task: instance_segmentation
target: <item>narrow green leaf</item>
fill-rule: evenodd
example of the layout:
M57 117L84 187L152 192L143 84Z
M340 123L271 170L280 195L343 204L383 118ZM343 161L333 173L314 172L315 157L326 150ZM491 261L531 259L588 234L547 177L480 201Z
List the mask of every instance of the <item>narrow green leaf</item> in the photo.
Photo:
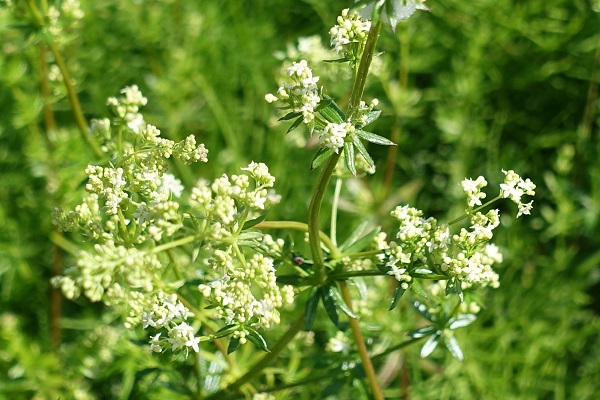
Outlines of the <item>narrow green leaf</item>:
M405 293L406 289L402 288L402 286L400 282L399 282L393 294L391 304L389 310L390 311L394 309L397 305L399 300L402 296Z
M421 297L426 298L428 298L428 294L427 293L423 288L419 281L415 279L414 278L411 282L411 287L414 292Z
M343 58L331 60L323 60L323 62L330 63L341 63L349 61L351 61L347 58L345 57Z
M464 360L464 356L462 351L455 337L448 337L444 339L444 342L446 346L451 353L457 360L462 361Z
M318 167L326 161L333 153L333 149L323 147L316 153L311 163L311 170L312 170Z
M315 290L314 292L306 303L304 321L306 330L309 331L311 330L316 316L317 308L320 298L320 294L319 290Z
M251 228L258 224L266 219L267 213L265 212L258 217L252 220L246 221L242 229L242 230L246 230Z
M380 232L380 227L376 227L369 232L358 240L353 244L346 249L345 253L349 253L348 254L362 251L373 242L373 238Z
M305 278L295 274L290 274L288 275L281 275L276 277L276 279L277 283L282 284L286 284L294 286L298 286L302 284L305 280Z
M215 334L217 337L221 337L224 336L230 332L228 332L229 330L233 331L233 328L237 328L239 326L236 324L229 324L218 330Z
M420 356L421 358L425 358L428 356L434 351L437 346L439 342L440 337L439 333L430 337L423 346L421 350Z
M266 352L270 352L268 349L267 344L265 340L260 333L253 329L248 327L244 327L247 333L247 337L257 348Z
M347 248L351 246L362 236L369 224L369 222L367 221L363 221L362 223L358 225L346 239L339 247L340 250L343 251Z
M375 166L374 162L370 155L367 151L365 147L360 139L356 134L353 138L353 142L360 154L361 154L368 164L370 168L374 168Z
M448 325L448 329L455 330L455 329L465 327L473 323L476 319L476 315L472 314L465 314L461 315L456 318L451 319L449 324Z
M357 175L355 164L354 150L354 146L353 143L349 142L345 142L344 145L345 164L349 171L355 176Z
M389 146L391 145L395 145L395 143L394 143L388 139L373 133L358 129L356 131L356 135L372 143Z
M303 117L299 117L299 118L295 120L293 124L289 127L286 133L286 135L288 134L299 126L303 121Z
M236 338L230 340L227 351L227 354L231 354L232 353L238 349L240 344L240 338Z
M323 96L326 101L332 100L327 105L327 106L319 110L319 112L327 121L340 124L346 120L345 114L343 112L331 98L327 96Z
M315 109L313 110L315 111L319 111L329 106L333 101L333 100L331 97L327 96L325 96L319 103Z
M291 112L280 118L279 119L278 121L290 120L294 118L298 117L302 115L300 112Z
M351 318L358 319L357 315L348 307L337 287L335 283L332 283L328 288L330 294L335 301L337 305L345 314Z
M375 110L377 111L372 111L367 114L365 122L361 126L361 128L370 124L376 120L378 119L381 114L382 111L380 110Z
M416 339L421 338L432 335L438 331L437 327L433 325L428 325L415 330L411 331L407 333L407 336L409 336Z
M339 323L339 317L337 312L336 303L326 287L322 287L318 290L321 292L321 296L324 307L331 321L333 322L336 327Z

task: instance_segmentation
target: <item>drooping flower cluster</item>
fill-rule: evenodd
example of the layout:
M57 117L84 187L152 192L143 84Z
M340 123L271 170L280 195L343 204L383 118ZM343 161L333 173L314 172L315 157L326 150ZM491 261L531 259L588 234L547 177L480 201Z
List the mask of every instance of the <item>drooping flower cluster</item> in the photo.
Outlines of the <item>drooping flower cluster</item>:
M361 57L365 42L369 32L371 25L370 21L364 21L361 17L359 13L345 8L337 19L337 24L330 29L330 43L334 50L348 60L356 61Z
M280 101L285 104L284 108L290 110L294 113L300 113L303 117L303 122L311 127L315 117L315 110L321 100L321 95L317 84L319 77L313 76L312 71L308 66L306 60L302 60L299 62L294 62L292 66L286 69L287 74L291 77L292 83L285 83L277 90L278 97L272 94L267 94L264 99L269 103Z

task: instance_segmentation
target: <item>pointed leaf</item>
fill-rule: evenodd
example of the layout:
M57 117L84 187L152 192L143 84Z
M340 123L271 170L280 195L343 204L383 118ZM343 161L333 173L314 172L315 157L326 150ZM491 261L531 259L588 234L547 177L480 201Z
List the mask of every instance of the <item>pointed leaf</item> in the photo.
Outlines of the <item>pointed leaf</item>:
M465 327L473 323L476 319L476 315L472 314L465 314L457 317L458 318L451 319L449 325L448 324L448 329L454 330L460 328Z
M239 326L236 324L231 324L227 325L218 330L215 334L217 337L221 337L225 336L230 333L231 333L230 330L233 331L234 329L232 328L236 328Z
M333 101L333 99L332 98L328 96L324 96L324 98L322 99L314 110L315 111L319 111L329 106Z
M344 145L345 164L349 171L355 176L357 175L356 170L355 164L354 149L354 145L350 142L345 142Z
M399 300L402 296L405 293L406 289L402 288L402 284L403 283L399 282L393 294L391 304L389 310L390 311L394 309L396 307Z
M390 146L390 145L394 145L396 144L386 138L373 133L358 129L356 131L356 135L357 135L363 139L376 144Z
M444 339L444 342L446 346L451 353L457 360L462 361L464 360L464 356L462 351L455 337L448 337Z
M338 315L335 301L327 289L327 287L321 287L320 289L322 301L325 309L329 317L336 327L339 323L339 317Z
M230 340L227 351L227 354L231 354L232 353L238 349L240 344L240 338L235 338Z
M378 119L382 112L381 110L375 110L377 111L372 111L367 114L365 122L360 126L361 128L370 124L376 120L377 119Z
M337 305L345 314L351 318L358 319L357 315L350 309L344 300L335 283L329 286L328 289L329 293L335 301Z
M314 322L316 316L317 308L319 302L320 294L319 290L315 290L309 299L306 304L304 320L305 326L306 331L310 331Z
M363 234L367 227L368 227L369 223L368 221L363 221L362 223L358 225L346 239L339 247L340 250L343 251L347 248L354 244Z
M353 138L353 142L355 146L359 152L361 154L368 164L370 168L374 168L375 166L373 159L371 157L360 139L356 134Z
M246 338L252 342L257 348L266 352L270 352L268 349L267 344L265 340L260 333L253 329L248 327L244 327L247 333Z
M333 153L333 149L323 147L316 153L311 163L311 170L312 170L318 167L326 161Z
M439 333L430 337L423 346L421 350L420 356L421 358L425 358L431 354L435 349L437 346L439 342L440 337Z
M355 243L349 246L345 251L347 253L353 253L362 251L373 242L374 237L380 232L380 227L375 227L375 228L355 242Z
M293 119L302 115L300 112L291 112L280 118L279 119L278 121L289 120Z
M248 221L246 221L242 229L242 230L246 230L251 228L258 224L266 219L267 213L265 212L258 217L252 220Z
M438 328L433 325L428 325L415 330L411 331L407 333L407 336L409 336L416 339L426 337L435 334L438 330Z
M428 298L428 294L427 293L423 288L419 281L415 279L414 278L411 282L411 287L414 292L421 297L426 298Z
M340 109L332 98L328 96L324 96L324 100L328 102L327 106L321 109L319 109L319 113L328 121L334 123L343 123L346 119L345 115L341 109Z
M299 118L295 120L293 124L290 126L286 132L286 136L288 134L300 125L303 121L303 117L299 117Z
M341 63L346 62L351 60L345 57L343 58L332 60L323 60L323 62L330 63Z

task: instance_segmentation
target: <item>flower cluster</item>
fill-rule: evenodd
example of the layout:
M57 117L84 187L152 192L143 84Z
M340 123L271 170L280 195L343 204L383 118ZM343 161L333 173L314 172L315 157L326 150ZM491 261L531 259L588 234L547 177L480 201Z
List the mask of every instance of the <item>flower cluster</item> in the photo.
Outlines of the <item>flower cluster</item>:
M106 292L114 293L113 285L119 285L119 287L138 288L146 292L151 292L154 287L153 279L155 271L161 270L162 264L154 253L126 247L116 244L111 239L102 244L96 244L91 251L80 251L77 257L77 264L65 270L64 274L52 278L52 284L56 287L60 287L65 296L70 299L77 299L82 293L93 302L101 301Z
M497 247L489 242L493 237L493 231L500 223L499 210L493 209L484 214L472 208L481 204L481 200L486 196L480 190L488 184L482 176L475 180L465 179L461 184L467 196L467 211L471 224L469 228L461 228L458 234L451 235L448 224L440 224L433 218L423 218L420 210L407 206L398 207L390 214L400 222L395 241L387 243L378 237L377 246L384 251L379 257L388 269L388 274L394 276L400 283L404 289L408 288L413 276L440 275L458 279L464 289L473 285L498 287L498 276L491 266L502 261L502 256ZM520 199L523 194L533 195L535 186L529 179L524 180L512 171L508 171L506 180L501 186L501 197L507 197L520 204ZM528 213L532 203L519 206L519 215Z
M519 210L516 218L524 214L529 216L533 204L533 200L528 203L521 202L522 195L527 195L531 196L535 195L535 191L536 185L528 179L524 180L512 170L507 171L503 170L502 171L505 175L504 183L500 185L502 198L508 198L516 204L517 204Z
M146 329L150 327L159 330L163 329L167 331L167 337L161 337L164 332L160 332L150 338L150 349L155 352L162 352L166 346L170 346L173 352L183 349L188 352L190 348L195 352L199 352L199 346L200 338L195 336L196 329L189 325L186 321L188 317L192 316L189 310L178 299L176 294L167 295L159 291L154 297L150 308L142 313L142 318L143 328Z
M328 123L326 127L321 131L317 131L319 134L319 139L321 146L333 149L337 153L339 153L339 150L343 148L347 136L351 138L355 131L355 127L350 123L346 122L341 124L333 123Z
M312 71L308 66L306 60L301 60L300 62L296 62L290 67L286 69L287 74L292 78L292 83L285 83L279 88L277 93L279 97L272 94L267 94L264 99L270 103L277 101L285 103L284 108L303 116L303 121L312 128L312 123L315 118L315 110L321 100L321 94L317 84L319 77L313 76Z
M200 217L200 228L207 236L217 241L238 235L241 228L246 221L253 219L264 213L270 206L278 203L281 198L272 188L276 179L269 172L266 164L251 162L248 167L242 169L247 174L233 175L229 176L225 174L211 183L202 179L197 182L190 195L189 202L191 213Z
M251 324L258 327L267 328L280 322L278 309L284 305L292 303L294 294L292 286L287 285L280 288L276 283L275 270L272 259L256 253L248 260L236 253L234 246L230 246L225 250L215 250L210 261L213 268L218 277L210 282L198 286L199 290L216 309L220 317L224 319L227 324ZM260 293L260 297L254 293Z
M363 21L359 13L345 8L337 19L337 24L330 29L330 44L338 54L342 53L343 58L356 62L361 57L366 39L371 26L370 21Z

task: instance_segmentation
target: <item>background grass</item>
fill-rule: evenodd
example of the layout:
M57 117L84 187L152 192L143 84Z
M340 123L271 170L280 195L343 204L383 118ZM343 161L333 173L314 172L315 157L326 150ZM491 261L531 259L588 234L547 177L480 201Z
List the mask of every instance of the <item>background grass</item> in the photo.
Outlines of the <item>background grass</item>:
M370 81L367 96L380 98L383 114L375 131L398 142L397 154L392 154L393 176L386 167L387 149L374 149L379 171L357 192L348 191L340 229L350 229L366 214L389 230L384 218L391 206L408 202L443 220L461 213L459 180L484 174L493 185L502 179L500 168L513 169L539 184L532 218L514 220L515 208L501 205L505 218L495 241L505 252L505 262L498 268L502 286L488 296L487 307L475 324L457 335L467 359L460 364L439 350L430 360L419 360L417 347L403 352L407 381L393 380L387 391L389 398L399 397L407 382L413 399L592 399L600 397L600 320L600 162L598 85L600 81L600 5L594 0L519 1L515 0L430 0L431 13L421 13L399 26L397 33L385 32L380 40L382 71ZM286 123L275 124L272 108L262 100L265 93L276 91L280 62L272 55L304 36L319 34L327 45L326 33L346 1L150 1L81 1L86 15L64 49L87 118L106 116L105 100L127 85L138 84L149 100L144 115L168 137L178 141L191 132L210 149L210 163L194 168L172 165L188 186L199 176L211 178L236 171L252 160L266 162L278 180L276 188L285 199L268 217L305 221L309 194L317 176L307 171L314 149L296 147L285 139ZM39 49L40 36L27 27L25 14L3 4L0 9L0 110L0 320L0 395L16 398L69 398L91 393L93 398L168 396L174 392L143 380L135 368L159 364L132 342L119 338L118 325L97 306L83 301L63 303L60 346L52 324L58 314L48 282L53 272L71 261L52 242L51 209L75 204L80 196L84 167L95 159L79 138L61 82L53 83L51 101L57 128L50 132L43 123ZM324 383L302 386L295 398L321 397ZM342 97L347 94L328 76L321 82ZM379 319L400 317L392 314L375 314ZM307 355L305 365L318 365ZM271 373L286 375L284 367ZM360 219L349 211L361 211Z

